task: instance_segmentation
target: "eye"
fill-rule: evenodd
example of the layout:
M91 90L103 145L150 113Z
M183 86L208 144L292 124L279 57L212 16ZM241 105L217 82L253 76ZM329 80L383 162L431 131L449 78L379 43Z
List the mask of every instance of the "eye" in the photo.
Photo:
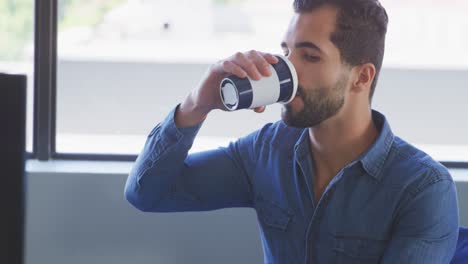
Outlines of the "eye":
M309 55L305 54L304 57L307 61L313 62L317 62L320 61L320 57L316 56Z

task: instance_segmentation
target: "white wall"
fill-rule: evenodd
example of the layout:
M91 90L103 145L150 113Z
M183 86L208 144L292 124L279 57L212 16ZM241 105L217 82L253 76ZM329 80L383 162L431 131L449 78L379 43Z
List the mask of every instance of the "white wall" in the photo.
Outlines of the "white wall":
M50 162L43 164L31 160L28 165L27 187L26 252L26 264L129 264L175 264L190 263L194 264L221 263L229 264L248 263L264 263L255 213L252 209L226 209L209 212L200 212L163 214L141 213L126 202L123 195L126 174L118 171L126 171L131 164L127 163L122 168L122 163L110 162ZM468 226L468 170L451 172L458 179L457 186L459 194L461 224Z
M124 200L123 190L126 178L126 174L74 173L28 173L27 185L26 264L131 264L222 263L262 263L263 258L254 209L229 209L210 212L161 214L141 213Z

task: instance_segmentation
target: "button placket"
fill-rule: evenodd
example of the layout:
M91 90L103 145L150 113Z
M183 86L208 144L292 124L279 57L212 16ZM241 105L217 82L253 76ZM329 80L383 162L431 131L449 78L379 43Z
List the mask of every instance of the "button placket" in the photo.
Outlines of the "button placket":
M315 226L318 220L319 221L323 214L323 211L327 204L336 187L337 183L339 182L342 177L344 173L344 168L335 176L326 188L316 207L308 227L306 237L306 254L305 263L309 262L312 255L311 253L311 249L309 241L313 241L315 236L313 232L316 229Z

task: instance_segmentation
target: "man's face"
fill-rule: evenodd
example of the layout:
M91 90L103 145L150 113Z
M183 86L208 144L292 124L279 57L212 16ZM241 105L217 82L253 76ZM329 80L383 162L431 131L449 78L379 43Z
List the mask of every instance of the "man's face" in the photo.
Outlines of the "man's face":
M335 30L336 10L334 7L324 6L310 12L299 14L295 14L292 19L282 45L285 54L295 66L298 76L298 80L299 84L297 94L293 101L283 106L282 113L282 119L287 125L295 127L312 127L337 114L344 104L350 71L348 66L342 64L339 51L335 45L331 42L330 37Z

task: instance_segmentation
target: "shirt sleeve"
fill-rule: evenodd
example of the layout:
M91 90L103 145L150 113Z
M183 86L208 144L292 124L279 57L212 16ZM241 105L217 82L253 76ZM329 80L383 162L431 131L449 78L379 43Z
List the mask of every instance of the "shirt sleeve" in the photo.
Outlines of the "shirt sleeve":
M257 140L257 131L230 144L229 146L188 155L190 149L202 123L189 128L177 128L174 121L174 116L178 106L170 112L163 122L159 123L151 132L127 179L124 192L127 200L135 207L146 212L170 212L193 211L205 211L231 207L252 207L252 195L251 178L253 167L255 163L254 145Z
M412 192L408 201L397 216L396 224L393 230L392 238L381 262L385 264L395 263L422 264L433 264L449 263L453 256L456 246L458 235L458 209L456 191L454 181L447 179L441 179L429 184L426 186Z

